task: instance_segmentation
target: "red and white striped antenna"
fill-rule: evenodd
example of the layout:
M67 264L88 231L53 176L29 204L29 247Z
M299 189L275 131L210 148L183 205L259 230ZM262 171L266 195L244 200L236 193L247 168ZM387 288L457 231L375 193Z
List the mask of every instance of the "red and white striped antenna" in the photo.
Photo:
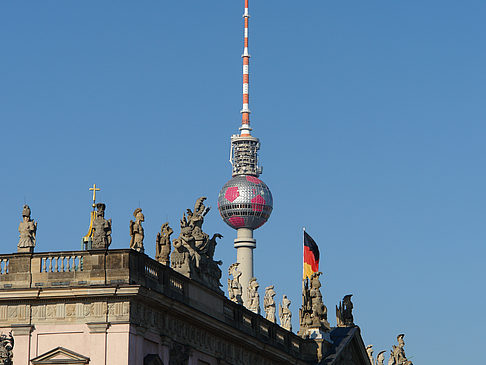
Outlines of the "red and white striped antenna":
M242 56L243 60L243 106L241 111L242 117L241 127L239 128L240 134L231 136L231 140L230 161L232 165L233 176L240 175L260 176L262 169L258 164L258 151L260 147L259 139L251 135L249 100L249 59L250 57L248 49L248 31L249 15L248 4L249 0L245 0L245 8L243 16L244 20L244 48Z
M243 106L241 111L242 117L242 124L240 130L240 136L249 136L251 131L250 124L249 94L249 62L250 56L248 50L248 40L249 18L249 13L248 4L249 0L245 0L245 8L243 16L244 20L244 49L242 57L243 59Z

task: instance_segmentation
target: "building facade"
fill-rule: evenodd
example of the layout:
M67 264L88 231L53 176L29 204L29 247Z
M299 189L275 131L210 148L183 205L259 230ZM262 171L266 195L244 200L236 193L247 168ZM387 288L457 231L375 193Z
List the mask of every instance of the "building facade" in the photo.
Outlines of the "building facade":
M369 364L359 328L355 326L330 329L328 340L305 339L231 301L223 295L132 249L99 251L76 251L49 253L19 253L0 256L0 330L5 334L11 332L14 340L13 361L14 365L41 364L185 364L189 365L220 364L248 365L253 364Z

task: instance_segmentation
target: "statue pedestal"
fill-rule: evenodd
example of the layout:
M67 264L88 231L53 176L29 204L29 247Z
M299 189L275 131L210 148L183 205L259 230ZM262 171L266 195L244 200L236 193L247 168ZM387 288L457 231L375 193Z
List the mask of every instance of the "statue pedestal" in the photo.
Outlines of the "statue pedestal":
M34 251L34 247L18 247L18 251L16 252L21 253L33 253Z

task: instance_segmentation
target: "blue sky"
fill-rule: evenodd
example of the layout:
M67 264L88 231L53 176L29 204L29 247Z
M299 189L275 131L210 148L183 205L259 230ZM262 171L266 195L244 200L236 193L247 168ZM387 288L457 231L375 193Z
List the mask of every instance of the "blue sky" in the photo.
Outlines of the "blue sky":
M250 103L254 135L261 139L262 178L272 190L275 208L269 222L256 232L255 271L262 288L274 283L279 301L286 293L292 301L296 330L301 284L302 226L306 228L320 246L324 296L331 324L335 324L334 307L345 294L354 293L355 321L361 326L364 342L388 353L398 334L405 332L406 351L415 363L455 364L476 362L485 316L485 241L486 197L485 151L486 41L484 1L421 0L395 1L251 1L250 5ZM1 144L0 223L4 253L16 251L17 229L24 200L31 206L33 216L39 223L37 251L76 250L88 228L91 197L88 189L94 182L102 188L99 199L107 204L106 216L113 218L113 248L129 247L128 222L139 203L145 215L146 252L153 257L156 232L167 219L178 233L180 215L204 194L213 208L204 223L207 233L220 232L225 236L215 252L225 270L237 257L232 242L236 234L221 221L216 206L217 192L230 177L229 136L237 131L241 116L242 1L195 2L125 1L26 1L0 3L0 106Z

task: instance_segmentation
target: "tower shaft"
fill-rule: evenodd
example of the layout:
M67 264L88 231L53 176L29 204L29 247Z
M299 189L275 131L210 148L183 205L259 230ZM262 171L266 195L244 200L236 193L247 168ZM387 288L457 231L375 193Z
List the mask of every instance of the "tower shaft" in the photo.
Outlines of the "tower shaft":
M253 237L253 230L246 228L239 228L237 231L237 237L234 241L234 246L237 250L237 261L239 264L239 269L242 274L240 278L240 282L242 286L242 293L243 304L246 306L248 303L248 285L251 278L254 277L253 264L253 251L256 247L256 241Z

